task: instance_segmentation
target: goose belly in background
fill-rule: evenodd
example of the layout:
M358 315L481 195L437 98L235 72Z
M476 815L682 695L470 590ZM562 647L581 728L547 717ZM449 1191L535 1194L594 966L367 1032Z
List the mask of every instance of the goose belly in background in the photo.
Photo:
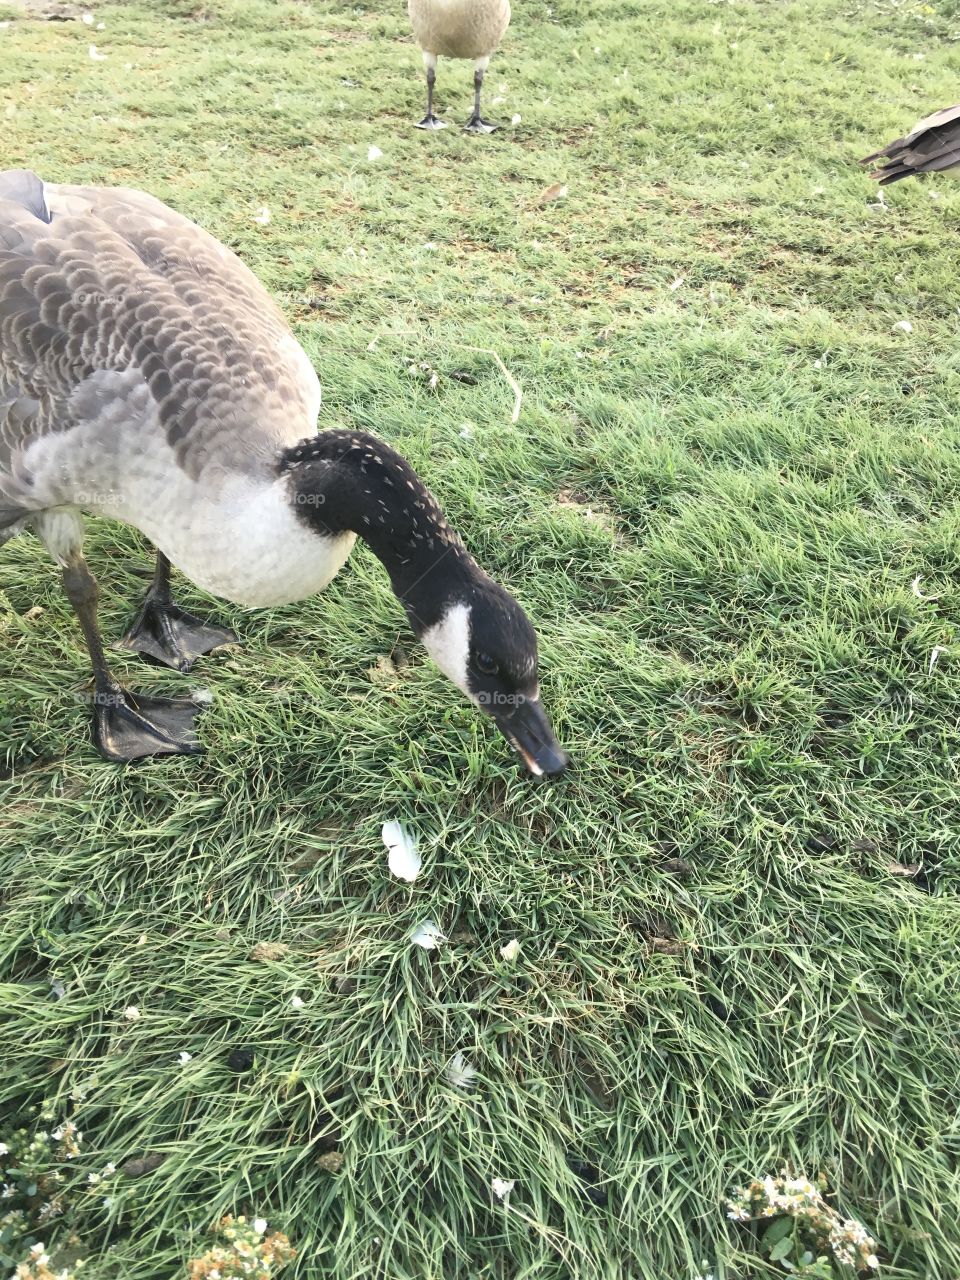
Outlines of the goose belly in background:
M421 48L437 55L456 58L479 58L491 54L502 37L510 18L510 7L506 0L490 0L486 3L479 3L475 0L409 0L409 14L416 39Z

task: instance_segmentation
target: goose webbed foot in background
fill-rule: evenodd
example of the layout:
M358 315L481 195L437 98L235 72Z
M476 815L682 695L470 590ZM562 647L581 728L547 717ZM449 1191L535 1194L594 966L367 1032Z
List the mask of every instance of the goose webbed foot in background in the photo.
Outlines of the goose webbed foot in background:
M414 126L420 129L436 131L447 127L446 123L431 113L427 113L424 118Z
M78 616L93 666L95 685L93 697L93 740L102 756L112 762L127 762L151 755L174 754L197 754L201 748L195 732L195 722L203 707L189 697L168 699L149 696L125 690L114 678L107 664L97 621L97 585L81 555L77 551L64 566L63 575L65 591Z
M494 123L484 120L481 113L481 93L484 77L486 59L482 59L483 66L478 65L475 69L474 75L475 97L473 113L464 126L464 131L475 134L488 134L496 130L499 126Z
M424 51L424 58L427 86L427 98L426 111L424 117L415 127L426 130L439 130L445 128L446 124L433 113L433 99L436 75L436 56Z
M463 127L465 132L477 134L489 134L500 127L496 124L485 120L477 114L473 114Z
M229 629L208 625L176 605L172 599L170 585L170 561L158 551L155 578L136 619L120 643L124 647L141 653L182 673L189 671L198 657L224 645L238 643L236 635Z

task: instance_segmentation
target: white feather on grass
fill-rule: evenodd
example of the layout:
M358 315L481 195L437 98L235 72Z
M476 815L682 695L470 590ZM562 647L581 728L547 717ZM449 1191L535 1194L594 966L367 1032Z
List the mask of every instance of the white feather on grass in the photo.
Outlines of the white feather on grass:
M447 940L433 920L426 919L415 928L410 937L412 943L427 950L437 949L440 943Z
M417 850L416 837L407 831L398 821L387 821L382 826L382 839L388 851L388 864L390 872L397 877L411 883L417 878L422 866L422 860Z

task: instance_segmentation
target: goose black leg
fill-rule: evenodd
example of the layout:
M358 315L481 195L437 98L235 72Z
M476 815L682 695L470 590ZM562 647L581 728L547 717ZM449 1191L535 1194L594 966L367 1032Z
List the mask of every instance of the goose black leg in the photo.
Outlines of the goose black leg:
M424 54L427 88L427 103L425 116L415 127L427 130L439 130L445 128L446 124L433 114L433 100L436 75L436 59L430 55Z
M138 616L120 643L125 647L141 653L183 673L189 671L198 657L223 645L239 643L236 635L229 629L206 625L194 616L180 608L173 602L170 583L171 562L158 550L155 576Z
M496 130L499 126L494 123L486 121L482 118L480 110L481 93L484 77L484 68L476 67L474 74L475 96L473 113L464 126L464 131L477 134L487 134Z
M97 621L97 583L79 554L63 568L63 580L66 593L78 616L91 658L95 677L93 729L93 740L101 755L110 762L124 762L159 754L196 754L201 750L193 725L202 708L190 698L167 699L150 697L124 689L114 677L107 664Z

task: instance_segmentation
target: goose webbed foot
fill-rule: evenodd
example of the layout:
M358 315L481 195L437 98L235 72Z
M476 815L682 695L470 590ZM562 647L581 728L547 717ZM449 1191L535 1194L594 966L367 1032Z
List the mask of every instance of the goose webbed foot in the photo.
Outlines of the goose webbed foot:
M180 608L173 602L170 583L171 565L163 553L158 552L154 580L135 621L120 642L121 646L141 653L182 673L189 671L198 657L224 645L239 643L236 635L229 629L205 624L193 615Z
M440 119L431 112L425 115L423 119L414 126L419 129L435 131L440 130L447 127L446 123Z
M132 692L115 683L97 688L94 697L93 740L102 757L112 763L122 763L153 755L176 754L195 755L202 751L195 730L195 722L203 708L188 697L166 699Z
M158 599L151 594L146 599L136 619L120 642L123 647L133 650L184 673L189 671L198 657L224 645L239 643L237 637L230 629L205 624L193 615L172 603Z
M469 119L464 126L464 131L469 133L478 134L488 134L493 132L500 127L498 124L484 120L479 114L473 114Z

